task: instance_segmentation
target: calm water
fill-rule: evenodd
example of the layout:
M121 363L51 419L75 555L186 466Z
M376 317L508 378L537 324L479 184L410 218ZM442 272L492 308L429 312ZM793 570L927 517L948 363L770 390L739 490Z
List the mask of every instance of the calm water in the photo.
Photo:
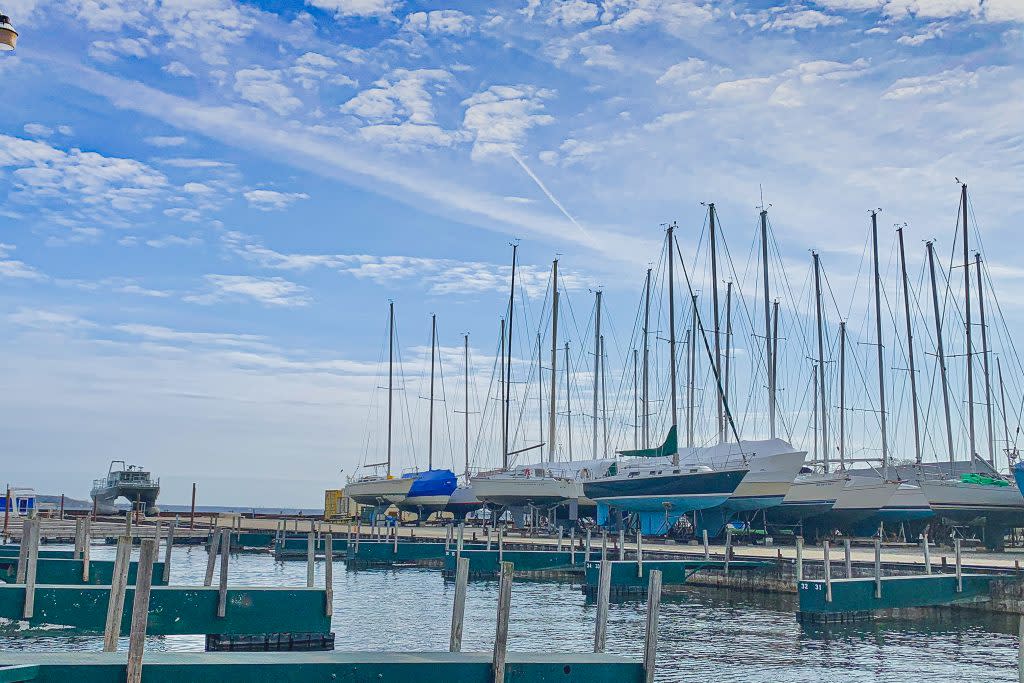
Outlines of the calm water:
M857 624L807 627L796 623L791 599L694 588L664 599L661 614L658 681L703 683L722 682L765 683L795 682L832 683L927 680L1016 681L1016 618L945 611L914 619L889 619ZM335 563L335 610L333 624L339 650L447 650L453 584L444 582L438 570L416 569L347 571L343 562ZM591 648L595 610L576 586L561 583L520 581L514 584L509 646L515 650L586 652ZM241 554L230 557L230 582L237 585L305 585L306 562L276 562L268 555ZM467 596L464 650L489 651L494 640L497 582L470 582ZM613 602L609 616L608 651L638 659L643 653L644 601ZM102 638L26 638L10 624L0 627L0 649L56 650L61 649L101 650ZM172 584L202 584L207 556L203 548L175 548ZM203 650L202 636L152 637L147 647L156 650ZM94 559L112 559L113 547L94 547ZM323 562L317 562L317 578L322 582Z

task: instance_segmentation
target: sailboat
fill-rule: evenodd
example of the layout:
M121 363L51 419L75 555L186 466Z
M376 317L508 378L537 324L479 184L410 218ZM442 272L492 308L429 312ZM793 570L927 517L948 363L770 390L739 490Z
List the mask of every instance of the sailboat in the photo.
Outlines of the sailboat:
M394 381L394 301L389 303L388 381L387 420L387 450L385 462L366 465L372 468L385 467L385 476L369 475L350 479L345 486L345 494L357 503L370 506L379 507L400 503L405 499L413 483L413 478L395 478L392 474L392 440Z
M448 499L445 510L453 515L456 519L463 520L470 514L480 509L483 504L473 490L470 478L469 436L469 419L470 414L469 405L469 379L470 375L469 354L469 334L464 334L464 460L463 483L458 485Z
M425 521L431 514L445 510L451 495L456 490L457 482L455 473L448 469L433 469L433 435L435 392L435 373L437 349L437 336L436 315L432 315L431 334L431 361L429 391L428 444L428 469L423 472L412 472L403 474L403 479L412 479L412 483L403 499L397 503L400 510L417 512L420 521Z

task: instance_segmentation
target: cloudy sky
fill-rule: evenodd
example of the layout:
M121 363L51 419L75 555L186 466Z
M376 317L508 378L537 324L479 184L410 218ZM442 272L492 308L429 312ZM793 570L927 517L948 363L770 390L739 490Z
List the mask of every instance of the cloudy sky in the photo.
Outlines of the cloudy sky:
M487 416L490 372L507 291L511 241L518 238L526 322L539 320L550 261L559 254L576 320L569 335L577 380L587 383L590 288L605 289L609 394L631 382L631 332L647 266L657 267L665 222L677 221L683 251L706 245L704 202L715 202L745 297L758 293L748 254L756 245L759 204L768 205L781 268L775 289L796 315L805 314L809 250L819 250L838 302L833 321L848 316L851 334L871 333L864 265L869 209L882 207L882 260L893 275L894 224L905 224L912 279L919 284L926 239L934 239L946 267L953 247L960 178L970 184L976 230L1010 330L1020 328L1015 295L1024 293L1019 241L1024 155L1024 4L1017 0L521 0L486 3L385 0L3 0L20 36L17 52L0 55L5 94L0 107L0 447L6 481L81 497L114 457L147 465L162 477L167 502L186 502L190 482L199 480L204 503L311 506L361 462L380 460L381 363L389 298L396 302L402 361L397 467L425 466L423 368L432 312L437 314L445 385L435 457L442 464L461 463L461 335L470 333L474 370L471 413ZM811 447L797 407L811 375L805 351L792 342L789 435ZM536 326L516 341L525 383ZM756 323L733 346L757 350ZM494 465L493 449L474 448L474 465ZM760 390L753 368L736 401ZM763 435L763 423L750 418L748 436ZM866 365L874 350L851 342ZM900 300L894 284L885 299L894 311ZM632 428L619 428L612 440L631 440ZM891 367L905 366L891 343Z

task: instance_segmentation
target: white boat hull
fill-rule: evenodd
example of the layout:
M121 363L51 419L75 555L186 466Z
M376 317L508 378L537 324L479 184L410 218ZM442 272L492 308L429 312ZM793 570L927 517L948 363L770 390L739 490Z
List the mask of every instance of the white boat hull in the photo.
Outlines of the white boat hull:
M472 479L472 489L477 498L486 504L502 507L515 506L535 506L540 507L558 505L573 499L578 499L581 494L581 486L576 482L563 479L542 477L536 478L507 476L499 474L492 476L483 476Z
M353 500L362 505L380 505L401 503L405 498L414 480L413 478L380 478L357 481L349 483L345 488L346 495Z

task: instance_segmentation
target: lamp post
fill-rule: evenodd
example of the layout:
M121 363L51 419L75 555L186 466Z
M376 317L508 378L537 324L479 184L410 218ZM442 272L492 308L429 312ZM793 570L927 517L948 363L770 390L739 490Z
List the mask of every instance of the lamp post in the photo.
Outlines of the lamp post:
M18 33L11 24L9 17L0 13L0 51L12 51L15 49Z

